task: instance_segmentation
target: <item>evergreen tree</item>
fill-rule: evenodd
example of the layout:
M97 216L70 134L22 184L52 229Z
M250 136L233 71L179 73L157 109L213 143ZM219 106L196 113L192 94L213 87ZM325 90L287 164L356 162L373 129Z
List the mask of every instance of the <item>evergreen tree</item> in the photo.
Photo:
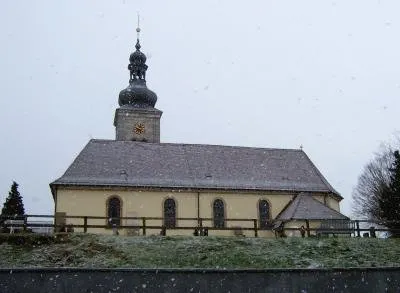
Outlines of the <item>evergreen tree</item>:
M13 180L13 185L12 183L11 189L2 209L1 215L6 216L24 215L25 213L22 197L19 192L18 189L19 184L14 181Z
M383 186L382 194L378 201L379 207L380 218L391 231L392 237L400 237L400 154L398 150L393 153L394 159L392 166L389 170L390 178L388 186Z

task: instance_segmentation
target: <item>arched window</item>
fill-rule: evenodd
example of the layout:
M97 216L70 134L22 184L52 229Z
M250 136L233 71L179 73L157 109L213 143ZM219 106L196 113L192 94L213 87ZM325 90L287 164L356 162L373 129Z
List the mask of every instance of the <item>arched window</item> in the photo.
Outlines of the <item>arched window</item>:
M216 199L213 204L213 221L214 227L219 228L225 227L225 215L224 202L220 199Z
M108 221L110 225L115 225L119 226L121 223L120 216L121 218L121 203L119 198L117 197L112 197L108 199L107 206L107 211Z
M269 224L269 203L265 200L260 200L258 205L259 213L259 228L263 229L268 228Z
M169 198L164 201L164 226L167 228L172 228L176 227L176 204L174 200L175 199Z

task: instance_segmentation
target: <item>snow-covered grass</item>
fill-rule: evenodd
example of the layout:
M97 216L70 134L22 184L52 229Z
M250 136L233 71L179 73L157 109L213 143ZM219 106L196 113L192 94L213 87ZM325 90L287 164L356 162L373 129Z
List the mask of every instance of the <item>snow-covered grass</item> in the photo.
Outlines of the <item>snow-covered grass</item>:
M135 237L82 234L72 234L67 236L46 239L41 237L33 240L18 240L18 238L7 238L0 237L0 267L89 267L104 268L108 267L151 268L300 268L355 267L384 266L400 266L400 239L344 238L288 238L274 239L252 238L216 237L163 237L159 236ZM34 237L30 235L15 235L14 237Z

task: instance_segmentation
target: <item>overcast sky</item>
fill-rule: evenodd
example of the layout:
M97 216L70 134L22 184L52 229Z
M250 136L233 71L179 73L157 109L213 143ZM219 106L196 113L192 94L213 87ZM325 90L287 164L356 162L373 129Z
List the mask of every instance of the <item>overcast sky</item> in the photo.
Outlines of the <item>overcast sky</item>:
M2 1L0 13L0 136L0 205L4 202L13 180L17 181L28 213L53 213L54 205L48 184L62 175L90 138L114 139L115 133L113 122L119 91L128 85L129 73L127 69L129 55L134 49L137 10L141 16L141 48L148 56L147 86L159 95L156 107L164 112L161 122L161 142L216 144L276 148L297 148L301 145L326 178L345 197L340 206L345 214L350 215L352 190L362 169L382 142L388 141L399 128L400 90L400 18L400 1L371 0L301 1L128 1L11 1Z

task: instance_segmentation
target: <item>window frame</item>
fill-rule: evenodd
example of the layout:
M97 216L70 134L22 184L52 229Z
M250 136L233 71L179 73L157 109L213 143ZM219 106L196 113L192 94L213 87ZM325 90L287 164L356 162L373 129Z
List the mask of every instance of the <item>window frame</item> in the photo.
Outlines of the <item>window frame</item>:
M265 199L260 199L257 204L259 229L261 230L270 228L271 210L271 206L269 201ZM267 208L266 213L261 209L266 206ZM261 206L264 202L266 205Z
M122 207L123 203L122 199L118 196L117 195L113 195L109 197L108 196L106 203L106 217L107 217L106 221L106 225L110 228L112 228L114 225L118 227L121 226L122 220L121 221L122 213ZM109 203L113 200L118 200L118 205L119 209L117 210L118 212L118 220L109 220L113 217L110 216L110 210L112 207ZM117 222L112 222L115 221Z
M213 227L216 228L225 228L226 226L226 205L223 199L219 198L215 198L212 204L213 222ZM220 209L220 215L217 215L216 214L216 208ZM222 203L221 204L219 207L215 205L218 202ZM217 219L216 215L217 216L219 217ZM221 215L222 213L222 217L221 219Z
M162 213L163 217L163 226L168 229L176 228L177 226L177 202L174 198L170 197L169 197L165 199L163 203L163 209ZM167 212L169 211L166 210L167 206L165 205L169 202L173 202L173 217L170 216L172 215L167 215Z

